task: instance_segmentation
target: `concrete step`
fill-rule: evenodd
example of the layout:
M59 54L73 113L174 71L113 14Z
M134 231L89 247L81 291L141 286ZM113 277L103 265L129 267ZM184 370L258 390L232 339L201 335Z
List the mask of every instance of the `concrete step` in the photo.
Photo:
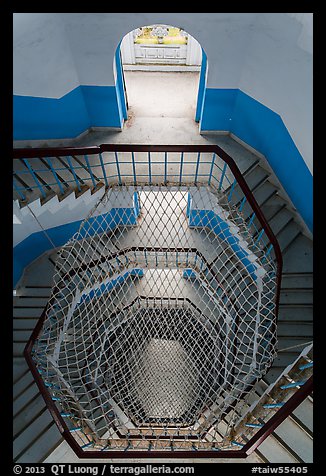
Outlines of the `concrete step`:
M312 437L313 433L313 405L312 401L308 398L306 398L292 413L292 418L294 418L297 424Z
M309 435L304 431L300 427L290 416L283 421L274 431L274 435L277 435L281 440L283 445L287 445L291 450L296 459L297 459L301 462L309 463L313 462L313 441L310 435Z
M13 342L16 343L22 343L26 344L31 335L32 331L30 330L21 329L17 330L14 330L13 335Z
M313 338L313 328L312 323L308 322L289 322L279 321L277 331L279 337L286 337Z
M291 349L292 352L294 347L295 347L295 351L298 351L300 353L305 346L312 341L312 337L310 336L299 336L296 338L292 336L288 337L289 336L278 336L278 349L279 351L283 351L286 349Z
M313 318L313 306L309 304L307 305L284 304L279 306L279 322L312 322Z
M280 247L283 253L285 253L298 236L300 236L302 233L301 227L294 221L294 217L289 221L288 221L286 225L279 230L276 236L277 239Z
M14 417L20 412L25 410L27 405L39 394L39 391L37 386L35 382L33 382L25 388L23 392L20 393L14 401L13 404L13 413Z
M31 308L38 309L38 308L43 309L46 305L48 301L48 296L44 297L38 296L27 296L29 297L21 296L17 296L13 298L13 307L15 311L16 307L18 309L24 308L29 309Z
M34 379L31 373L28 368L27 368L26 372L17 380L14 382L13 393L13 400L15 400L19 395L25 391L27 387L29 387L33 382L34 384Z
M305 305L309 304L313 304L313 288L299 288L301 289L293 288L286 288L282 286L280 296L280 304L301 304Z
M45 308L36 308L30 307L28 308L25 307L21 308L14 308L13 310L13 314L14 318L19 318L34 319L38 319L41 315L44 309Z
M284 289L288 289L290 288L299 290L300 288L306 289L310 288L311 290L313 287L313 273L283 273L282 276L282 288Z
M20 356L13 359L13 383L15 384L22 376L26 374L29 369L26 361L24 357Z
M40 414L47 410L44 400L41 394L37 394L33 400L28 404L28 406L15 417L13 423L13 429L14 437L16 437L26 429Z
M34 438L29 446L24 448L24 445L22 445L23 449L21 453L15 458L14 462L19 463L28 463L43 462L55 449L63 440L59 431L57 427L53 421L43 427L41 430L37 424L37 429L35 433L36 438Z
M258 447L260 454L270 463L297 463L299 462L289 450L284 447L278 439L276 439L274 435L269 435Z
M14 318L13 321L13 329L14 331L21 330L27 330L32 331L35 327L37 323L38 319L39 318L26 318L22 317L20 318Z

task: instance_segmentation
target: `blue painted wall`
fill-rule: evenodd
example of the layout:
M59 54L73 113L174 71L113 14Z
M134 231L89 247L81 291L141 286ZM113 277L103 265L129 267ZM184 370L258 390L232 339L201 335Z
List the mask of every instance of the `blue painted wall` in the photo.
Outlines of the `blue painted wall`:
M121 106L118 102L118 96L116 86L80 86L58 99L14 95L13 102L13 120L14 140L55 139L74 138L92 126L95 127L112 127L121 128L123 123L123 116L121 112Z
M205 92L206 84L207 61L207 56L203 49L202 50L202 62L201 66L199 83L198 87L197 102L195 120L197 122L199 122L201 118Z
M228 130L249 145L264 155L308 227L312 232L313 222L313 177L303 159L280 116L276 113L240 90L236 89L213 89L207 88L205 94L200 127L202 131Z
M80 86L84 99L88 113L89 121L89 127L112 127L121 128L123 124L123 120L119 108L117 91L115 86Z
M117 76L116 86L119 110L119 113L126 121L128 118L126 99L125 90L124 91L123 68L121 58L121 52L120 48L121 44L121 40L116 50L115 57L115 61ZM123 121L120 122L123 123Z
M200 131L207 131L212 130L219 131L230 131L232 115L238 91L238 89L224 89L206 88L203 103L200 125Z
M41 231L32 234L13 248L13 284L14 288L22 275L24 268L43 253L48 250L52 249L52 245L44 233ZM112 208L108 213L89 219L81 230L79 238L87 235L93 235L99 229L101 233L106 229L113 229L120 225L136 225L139 212L139 208ZM82 220L47 229L46 232L56 247L62 246L79 230Z
M13 130L14 140L52 139L53 138L68 138L77 136L89 127L89 117L81 87L78 87L61 98L57 99L14 95L13 102Z
M110 280L108 283L99 285L97 288L93 289L87 294L82 294L81 298L77 306L82 303L87 302L91 300L95 297L99 297L107 293L115 287L120 286L126 281L128 277L140 278L144 276L144 271L140 268L134 268L129 270L123 274L114 279Z

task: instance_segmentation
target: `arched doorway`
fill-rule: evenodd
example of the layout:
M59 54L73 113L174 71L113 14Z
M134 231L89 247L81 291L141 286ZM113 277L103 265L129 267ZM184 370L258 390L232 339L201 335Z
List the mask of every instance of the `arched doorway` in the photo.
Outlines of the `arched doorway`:
M117 77L117 83L123 117L127 122L127 126L132 124L135 119L142 117L156 120L160 118L171 119L182 119L200 122L202 101L205 87L207 66L206 55L198 41L182 28L166 25L156 24L135 29L125 35L118 46L115 58L115 66Z

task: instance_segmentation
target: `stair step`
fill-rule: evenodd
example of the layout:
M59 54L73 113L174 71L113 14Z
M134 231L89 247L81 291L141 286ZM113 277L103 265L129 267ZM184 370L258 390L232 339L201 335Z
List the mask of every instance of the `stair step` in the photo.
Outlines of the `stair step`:
M32 331L35 327L38 321L38 318L18 318L13 320L13 329L17 331L18 330L27 330Z
M279 322L283 321L290 322L294 321L301 322L303 321L308 322L312 322L313 318L313 309L312 305L299 306L291 305L292 304L286 305L281 304L279 308Z
M29 368L26 361L24 357L17 357L13 359L13 382L14 384L24 375L29 371Z
M293 419L289 417L282 422L273 432L280 437L295 453L304 462L308 463L312 462L313 446L313 441L311 437L299 427Z
M288 248L283 256L283 273L313 273L313 243L310 239L303 235L299 235Z
M22 343L26 344L30 337L32 332L29 330L20 329L18 330L14 330L13 333L13 342L16 343Z
M306 322L286 322L280 321L277 328L278 337L307 337L312 338L313 334L313 328L312 323Z
M310 436L312 436L313 430L313 404L307 397L292 413L293 417L297 418L296 422L300 425L300 424L303 425L306 430L306 431L310 432Z
M35 308L33 307L29 308L23 307L25 308L14 308L13 311L13 317L16 318L39 318L43 312L44 308Z
M292 339L286 336L279 336L278 339L278 351L281 351L296 346L295 351L301 352L306 345L308 345L308 343L312 341L312 337L302 337L292 338Z
M297 303L306 305L307 304L313 304L313 291L311 288L291 289L287 289L283 288L281 289L280 298L280 303L283 304L297 304Z
M298 353L300 352L296 353L290 351L288 352L280 352L274 360L273 364L273 368L275 368L279 367L283 369L287 367L289 365L295 360L298 355Z
M259 185L254 192L255 199L259 205L266 203L273 197L275 196L276 191L274 186L267 181L265 181ZM253 211L250 205L246 202L242 209L242 213L246 220L252 215ZM261 228L260 222L255 219L254 222L257 228Z
M46 457L50 455L55 448L63 441L63 439L57 427L53 421L50 423L43 430L41 435L39 427L35 434L38 435L37 439L33 441L32 445L21 454L15 461L17 463L29 463L42 462Z
M286 253L291 244L299 237L302 233L300 226L293 220L289 221L285 227L281 229L277 235L277 239L280 247L283 253Z
M40 196L41 194L36 182L29 170L27 166L22 159L15 159L14 162L14 175L19 187L26 186L30 188L30 192L28 192L28 200L34 200ZM27 195L25 191L21 191L25 196ZM14 195L14 198L19 198L19 196ZM38 179L39 179L38 173L36 174ZM44 188L44 192L48 189Z
M33 308L38 309L44 309L47 303L49 298L47 297L28 297L23 296L19 297L14 297L13 300L13 305L14 309L26 308L27 309Z
M313 287L313 273L283 273L282 276L282 289L296 289L298 290L302 288L308 289L312 289Z
M258 450L268 462L273 463L297 463L299 462L290 452L285 449L273 435L270 435L259 445Z
M44 253L41 257L30 264L25 270L21 280L20 286L24 286L28 283L29 286L40 287L40 288L45 286L51 288L53 284L53 280L54 266L48 258L48 253Z
M19 297L20 295L24 297L25 298L31 297L36 298L40 298L49 299L51 292L52 287L50 286L40 286L34 287L36 286L22 286L21 288L20 286L17 296Z
M34 380L33 376L29 370L29 368L15 383L13 389L13 400L14 400L30 385L34 382Z
M29 403L33 400L38 396L39 392L38 388L35 382L33 384L29 386L20 394L19 395L13 403L13 413L14 417L20 412L24 410Z
M27 428L14 439L13 444L14 462L32 441L33 442L36 437L46 431L47 427L53 424L53 420L50 414L45 407L44 410Z
M26 344L26 342L14 342L13 345L13 353L14 357L24 356L23 355Z
M28 405L28 406L15 417L13 423L13 427L14 437L15 437L31 424L43 411L48 411L43 398L39 393Z
M277 190L276 188L274 191L275 193L271 194L264 202L262 202L260 206L263 213L267 221L270 222L271 219L279 214L286 206L286 202L278 195ZM258 220L257 223L258 225Z
M271 226L272 230L276 236L293 218L292 214L287 208L283 207L280 211L269 220L269 225Z

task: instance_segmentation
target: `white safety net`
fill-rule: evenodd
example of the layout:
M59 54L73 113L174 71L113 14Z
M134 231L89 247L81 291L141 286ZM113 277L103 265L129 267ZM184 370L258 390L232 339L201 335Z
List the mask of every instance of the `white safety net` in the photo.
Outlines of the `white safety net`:
M60 249L55 271L53 291L42 329L33 349L33 358L56 405L76 439L88 450L133 449L209 449L228 449L234 436L233 428L241 417L243 397L271 365L276 351L275 304L276 277L274 262L258 240L254 240L243 214L227 200L226 195L207 185L159 186L150 185L136 186L117 185L109 188L69 242Z

